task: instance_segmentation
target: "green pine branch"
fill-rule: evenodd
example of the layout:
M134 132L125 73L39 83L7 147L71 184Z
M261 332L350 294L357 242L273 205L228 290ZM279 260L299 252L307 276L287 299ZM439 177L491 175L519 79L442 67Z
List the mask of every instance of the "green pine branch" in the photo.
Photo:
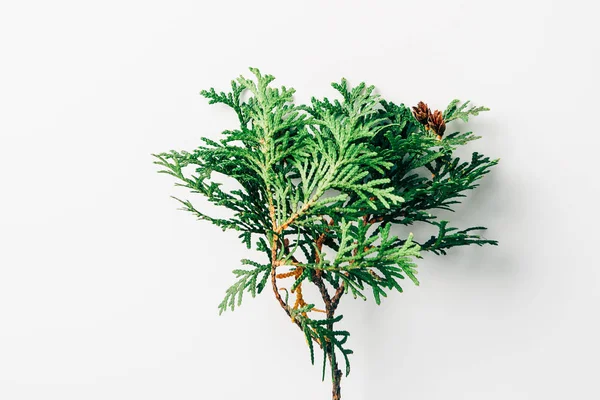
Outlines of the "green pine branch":
M485 111L489 111L490 109L486 107L477 107L473 106L469 107L470 101L468 101L459 106L460 100L454 99L449 105L443 113L444 119L447 122L457 119L460 119L467 123L470 116L477 116L481 112Z
M261 293L265 286L271 269L270 265L263 265L247 259L243 259L241 264L255 267L250 270L237 269L233 271L234 274L238 279L231 287L227 289L225 298L223 300L219 305L219 314L221 314L229 308L232 312L237 305L239 307L242 303L243 295L246 291L253 297Z
M241 260L249 268L234 270L236 279L219 305L219 313L240 306L246 293L255 296L270 286L279 305L304 334L313 364L317 347L323 353L323 374L329 364L335 394L339 393L342 361L347 376L350 370L348 339L351 333L338 327L344 324L336 309L346 295L367 300L370 292L377 305L394 290L402 293L406 277L418 286L416 262L424 251L443 256L454 247L472 245L497 245L496 241L478 236L480 226L460 230L438 216L441 211L451 211L480 181L499 161L475 152L466 161L455 155L456 150L479 139L475 134L454 129L452 121L459 119L465 122L487 109L453 100L443 112L435 112L435 121L428 119L433 112L424 104L414 113L411 107L384 99L365 83L351 87L346 79L332 84L338 98L312 98L308 105L296 105L293 88L273 86L274 77L251 67L252 78L241 76L231 82L231 89L223 91L213 88L200 92L210 103L231 108L238 118L238 124L223 131L218 141L202 137L198 147L190 151L170 151L154 155L159 172L174 177L176 185L187 188L192 195L204 197L212 206L227 209L229 217L211 218L209 209L198 210L190 200L176 199L184 210L223 229L236 230L242 244L263 254L263 262ZM421 224L436 226L438 234L423 238L394 235L396 225L411 226ZM231 178L238 184L235 189L225 189L219 176ZM321 298L307 298L303 288L313 285Z

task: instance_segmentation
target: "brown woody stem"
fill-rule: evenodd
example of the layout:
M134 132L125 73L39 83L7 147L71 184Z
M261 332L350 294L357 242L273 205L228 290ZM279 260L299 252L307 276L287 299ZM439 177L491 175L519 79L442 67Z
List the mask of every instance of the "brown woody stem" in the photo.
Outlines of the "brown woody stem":
M325 306L326 318L331 319L333 318L343 292L343 283L337 288L333 298L330 295L322 277L323 271L321 270L315 270L312 276L313 281L320 291ZM332 400L341 400L341 384L342 372L339 368L334 353L335 349L332 343L328 341L325 344L325 348L330 364L332 367ZM319 261L319 254L325 240L326 232L323 232L318 238L315 243L318 250L315 256L317 264ZM327 324L327 329L333 331L333 323ZM333 224L333 219L329 224Z
M295 214L281 225L277 227L277 222L275 216L275 209L271 198L269 198L269 210L272 224L271 261L272 268L271 273L271 279L273 291L277 300L288 316L291 317L291 312L289 307L282 298L277 285L277 277L276 268L282 264L277 258L277 254L279 247L279 234L284 230L298 217L300 213ZM325 307L326 318L330 319L333 318L341 297L344 292L344 287L343 283L337 288L333 298L331 297L323 280L322 276L323 270L317 270L312 273L312 281L318 288L322 297ZM325 350L333 371L332 382L332 400L341 400L341 384L342 372L339 368L334 353L335 349L332 343L327 341L323 343L313 338L318 343L320 347L325 346ZM326 232L323 232L315 242L318 250L315 256L316 263L319 263L319 254L325 240ZM302 327L299 321L294 318L292 319L302 331ZM284 239L284 250L287 251L289 242ZM326 328L333 331L333 323L328 323ZM281 277L288 276L284 272ZM333 219L329 224L333 225Z

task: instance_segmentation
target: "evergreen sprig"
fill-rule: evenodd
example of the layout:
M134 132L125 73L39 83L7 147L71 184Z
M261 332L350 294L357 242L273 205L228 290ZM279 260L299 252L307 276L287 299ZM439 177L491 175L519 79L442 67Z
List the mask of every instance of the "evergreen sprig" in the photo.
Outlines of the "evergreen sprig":
M271 268L270 264L264 265L243 258L242 264L255 267L251 270L236 269L233 272L238 279L226 292L226 296L219 305L220 314L228 308L230 308L232 312L236 307L241 305L244 292L250 293L252 297L254 297L262 292L268 279ZM259 279L260 274L263 276Z
M202 138L203 144L192 151L172 151L154 155L161 172L173 176L179 185L230 211L231 217L216 218L198 210L189 199L178 199L183 209L226 230L235 230L244 244L265 254L265 263L241 260L248 269L233 270L237 280L226 292L225 298L219 305L219 312L241 305L244 293L254 296L263 291L269 280L278 303L305 335L313 364L316 346L323 351L323 374L328 363L331 368L334 400L340 398L341 373L337 356L342 355L346 375L350 372L349 356L353 352L345 346L350 333L336 328L343 316L335 314L341 299L346 293L366 300L369 289L377 305L392 290L402 291L401 281L407 277L418 286L416 261L424 251L442 255L455 246L497 244L494 240L482 238L474 232L486 229L479 226L460 229L437 217L440 210L451 211L498 161L475 152L467 162L454 155L455 150L479 138L470 132L453 132L443 137L448 123L456 119L465 120L489 109L453 100L444 112L432 112L423 102L413 109L384 100L363 82L352 89L345 79L331 85L341 97L333 100L313 98L309 105L296 105L293 100L294 88L272 87L273 77L251 67L252 79L241 76L231 82L231 92L218 92L213 88L200 92L212 104L223 104L234 110L240 126L223 132L219 141ZM437 234L418 242L411 234L403 239L391 233L395 225L411 226L417 224L433 225ZM302 287L311 284L317 286L323 307L304 299ZM239 184L235 189L225 190L218 180L219 173L232 178Z

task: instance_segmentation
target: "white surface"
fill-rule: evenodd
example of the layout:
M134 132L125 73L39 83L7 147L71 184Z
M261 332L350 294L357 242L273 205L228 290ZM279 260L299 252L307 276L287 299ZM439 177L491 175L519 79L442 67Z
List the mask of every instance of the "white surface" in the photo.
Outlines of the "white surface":
M169 195L178 193L169 177L157 175L149 153L196 146L200 136L214 137L236 121L226 109L209 105L197 92L211 86L224 90L230 80L254 65L278 78L276 82L297 88L300 102L312 95L334 95L329 83L342 77L376 85L387 99L412 104L422 99L441 109L455 96L492 107L469 126L485 138L469 147L503 159L454 217L456 225L485 224L500 247L462 248L443 258L428 256L420 264L422 286L388 298L382 306L346 299L342 305L355 354L352 375L343 381L343 399L598 399L600 271L596 254L598 235L598 40L597 12L592 1L471 1L233 2L48 2L6 1L0 7L0 179L0 398L8 400L69 399L329 399L329 382L320 383L320 368L311 366L303 338L268 293L219 318L216 307L245 253L236 238L179 211Z

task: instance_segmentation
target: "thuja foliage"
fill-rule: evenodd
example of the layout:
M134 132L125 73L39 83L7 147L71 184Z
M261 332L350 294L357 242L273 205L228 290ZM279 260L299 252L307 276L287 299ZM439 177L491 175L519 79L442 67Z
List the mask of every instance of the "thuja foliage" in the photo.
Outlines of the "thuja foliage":
M342 372L350 373L348 332L336 328L343 316L336 313L340 300L347 295L362 299L373 298L378 305L391 291L401 292L405 277L418 286L416 261L425 252L443 254L455 246L497 244L474 233L485 228L479 226L461 229L438 217L440 210L451 210L497 162L477 152L465 161L455 155L456 149L478 138L471 132L446 132L448 123L457 119L465 120L488 109L453 100L444 111L433 111L423 102L412 108L383 99L364 83L352 88L345 79L331 85L339 93L336 100L312 98L309 105L296 105L293 100L294 88L272 87L273 77L251 67L252 79L241 76L231 82L231 91L221 93L213 89L200 92L212 104L222 104L232 109L239 121L239 127L224 131L219 141L202 138L203 144L191 151L172 151L155 155L160 171L176 178L177 183L214 204L230 210L230 218L216 218L195 207L191 201L178 199L185 210L226 230L238 231L242 243L264 255L256 260L241 260L242 267L233 271L236 279L219 305L219 313L239 307L246 292L253 297L269 287L280 306L305 337L313 364L317 351L322 353L324 378L328 365L331 372L334 399L339 399ZM431 225L437 233L421 239L395 236L391 228L395 225L411 226L416 224ZM218 180L219 173L237 180L237 188L226 191ZM309 300L303 296L303 286L315 285L321 298Z

